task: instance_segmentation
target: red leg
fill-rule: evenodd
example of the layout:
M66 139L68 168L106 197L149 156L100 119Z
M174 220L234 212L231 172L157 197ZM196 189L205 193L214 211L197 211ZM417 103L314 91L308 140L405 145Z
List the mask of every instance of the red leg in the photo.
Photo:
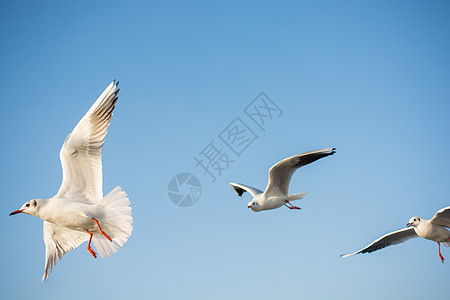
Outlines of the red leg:
M101 228L99 223L97 219L93 218L92 218L97 225L99 229L101 234L111 242L112 242L112 241L111 237L104 232L103 231Z
M287 204L284 205L290 209L296 209L300 210L302 208L294 206L288 201L285 202L287 203L292 206L288 206Z
M439 255L441 259L442 263L444 263L444 259L445 260L443 256L441 255L440 248L440 243L438 242Z
M90 238L88 244L87 249L91 255L95 258L97 257L97 254L96 253L90 246L93 235L94 234L88 231L86 231L90 236Z

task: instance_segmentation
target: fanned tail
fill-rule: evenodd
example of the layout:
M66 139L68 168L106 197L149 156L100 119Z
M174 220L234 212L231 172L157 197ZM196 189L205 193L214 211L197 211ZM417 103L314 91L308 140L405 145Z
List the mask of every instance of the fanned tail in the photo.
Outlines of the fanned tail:
M307 192L305 192L303 193L296 194L290 195L288 196L288 200L290 201L303 199L307 194Z
M112 238L112 243L99 233L95 233L92 240L99 255L103 258L110 256L113 254L126 243L132 232L133 227L132 224L133 219L132 216L132 211L129 200L126 193L118 186L108 193L99 204L104 210L104 215L101 221L101 229Z

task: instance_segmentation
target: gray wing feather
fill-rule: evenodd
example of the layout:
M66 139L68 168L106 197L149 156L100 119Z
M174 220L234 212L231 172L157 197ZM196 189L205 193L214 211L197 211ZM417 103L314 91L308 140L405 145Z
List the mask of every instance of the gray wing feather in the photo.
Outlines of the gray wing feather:
M262 191L258 189L252 187L237 183L230 183L230 185L235 191L239 196L241 196L247 191L254 197L257 195L262 193Z
M389 233L381 237L370 244L364 248L356 252L349 254L344 254L340 257L346 257L351 256L355 254L362 253L369 253L389 246L398 244L406 241L412 238L418 237L413 227L403 229L393 232Z
M311 163L321 158L331 155L335 154L335 148L324 148L326 149L317 150L304 153L287 158L277 163L270 168L269 173L269 179L268 184L266 188L265 193L275 195L277 194L288 195L289 186L292 176L297 169L301 167Z

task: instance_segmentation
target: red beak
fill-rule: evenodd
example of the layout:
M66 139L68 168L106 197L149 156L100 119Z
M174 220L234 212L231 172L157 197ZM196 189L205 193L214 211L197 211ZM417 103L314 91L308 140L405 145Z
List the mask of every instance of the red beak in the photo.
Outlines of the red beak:
M251 208L250 204L249 206L248 204L248 208Z
M22 213L22 210L18 210L11 212L9 215L9 216L14 215L20 213Z
M412 223L408 223L407 222L406 227L412 226Z

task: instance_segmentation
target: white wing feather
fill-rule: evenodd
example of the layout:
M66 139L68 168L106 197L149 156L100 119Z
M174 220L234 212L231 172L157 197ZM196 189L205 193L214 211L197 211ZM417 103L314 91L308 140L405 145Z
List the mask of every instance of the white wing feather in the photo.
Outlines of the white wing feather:
M283 160L277 163L270 168L269 173L269 179L268 184L265 191L265 194L269 195L288 195L289 186L292 176L297 169L303 166L313 162L319 159L335 153L335 148L328 148L324 149L318 150L308 152L290 157Z
M44 222L43 230L43 234L44 242L46 247L45 256L45 268L44 273L42 278L43 282L50 274L54 265L56 264L58 258L61 260L64 254L73 249L77 247L84 242L88 240L89 236L88 234L79 231L75 231L59 225L45 221Z
M95 204L103 198L102 185L102 172L101 151L117 99L118 90L117 85L114 80L105 90L91 107L84 117L78 123L72 132L66 139L60 151L60 157L63 173L63 181L56 197L69 197L75 200L91 204Z
M440 209L430 221L433 223L441 226L450 228L450 206Z

